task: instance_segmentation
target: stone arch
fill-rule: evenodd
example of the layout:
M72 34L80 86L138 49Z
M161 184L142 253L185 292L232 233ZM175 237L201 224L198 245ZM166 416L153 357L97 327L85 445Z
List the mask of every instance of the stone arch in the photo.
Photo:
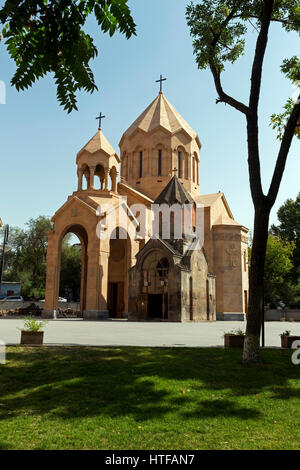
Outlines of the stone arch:
M104 190L105 180L105 169L103 164L100 163L96 165L94 175L95 176L99 179L99 183L98 188L94 188L97 189Z
M88 254L87 256L88 244L88 234L86 229L80 224L75 224L67 227L62 233L60 237L59 246L59 268L61 263L61 255L62 243L64 238L68 233L72 233L76 235L80 241L81 247L81 274L80 297L80 311L83 312L86 307L86 299L87 291L86 286L87 282ZM58 276L60 276L60 269L59 269ZM58 291L59 289L59 281L58 283Z
M61 264L62 243L65 236L69 233L74 233L79 239L81 246L81 275L80 298L80 311L83 312L85 310L87 301L87 282L88 260L88 247L89 239L87 229L81 224L72 224L65 227L58 233L55 230L48 232L47 268L46 290L45 301L45 309L42 316L53 318L56 314L58 306L58 302L60 278Z
M85 163L84 163L79 170L79 180L78 189L89 189L90 185L90 170L89 166Z

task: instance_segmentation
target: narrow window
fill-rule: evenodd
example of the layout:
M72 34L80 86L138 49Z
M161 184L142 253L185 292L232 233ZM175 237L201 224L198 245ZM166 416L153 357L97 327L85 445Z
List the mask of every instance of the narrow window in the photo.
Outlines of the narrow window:
M158 150L158 176L162 176L161 170L162 168L162 151L160 150Z
M139 173L139 177L141 178L143 174L143 153L144 152L140 151L140 158Z
M178 178L181 178L181 153L182 152L178 151L178 164L177 162L178 168Z
M195 158L193 155L192 160L192 179L194 183L195 181Z

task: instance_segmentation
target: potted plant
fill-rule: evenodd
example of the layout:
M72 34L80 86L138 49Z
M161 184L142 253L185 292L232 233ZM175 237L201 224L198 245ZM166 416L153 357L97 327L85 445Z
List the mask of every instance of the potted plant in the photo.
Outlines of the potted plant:
M21 332L21 344L43 344L43 341L44 331L40 331L47 322L43 321L38 321L35 319L30 317L25 319L24 323L24 327L21 329L19 328Z
M287 330L286 331L280 334L281 340L281 347L284 349L291 349L292 345L294 341L300 341L300 336L291 336L291 331Z
M245 333L242 329L238 329L236 330L232 330L228 333L224 333L224 346L227 347L243 347L244 343Z

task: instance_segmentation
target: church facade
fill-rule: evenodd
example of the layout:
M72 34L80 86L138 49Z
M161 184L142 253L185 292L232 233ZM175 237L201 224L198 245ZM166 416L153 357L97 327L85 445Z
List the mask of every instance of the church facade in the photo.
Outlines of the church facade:
M247 229L235 221L225 197L222 192L206 195L200 195L199 174L199 164L201 144L198 136L161 92L158 96L124 133L120 141L120 156L116 153L103 134L101 128L79 152L76 159L78 180L77 189L53 216L53 229L48 232L47 272L44 317L55 317L58 303L61 249L64 236L68 233L74 233L80 239L82 260L80 306L83 317L87 319L126 318L130 320L205 321L243 319L247 310L248 294ZM159 208L165 208L168 222L166 232L162 212Z

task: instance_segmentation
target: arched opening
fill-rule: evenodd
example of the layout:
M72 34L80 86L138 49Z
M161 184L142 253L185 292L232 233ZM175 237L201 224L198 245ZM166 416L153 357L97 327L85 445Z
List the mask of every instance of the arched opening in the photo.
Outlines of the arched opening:
M147 317L155 319L168 319L168 285L169 263L168 259L159 251L153 251L148 255L144 261L142 269L143 271L143 275L144 289L146 294L147 312Z
M109 253L108 278L108 292L107 299L109 314L110 318L123 318L123 313L127 311L127 297L125 293L128 289L128 271L131 246L129 237L127 233L123 228L117 227L112 233L110 238Z
M85 190L89 188L90 184L90 172L89 168L87 164L84 164L81 169L82 171L82 189Z
M100 164L96 165L96 166L94 175L97 177L95 182L94 183L94 188L97 189L102 190L104 189L105 179L105 171L103 165Z
M88 238L86 230L80 225L73 225L66 230L61 238L60 247L60 259L58 299L62 298L68 301L77 303L81 313L86 309L86 290L87 268L87 254Z

